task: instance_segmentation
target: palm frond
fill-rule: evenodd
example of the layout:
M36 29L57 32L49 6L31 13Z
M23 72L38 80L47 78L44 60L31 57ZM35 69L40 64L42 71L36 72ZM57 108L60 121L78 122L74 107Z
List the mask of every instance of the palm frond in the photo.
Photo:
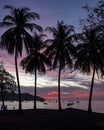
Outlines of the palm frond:
M76 47L77 51L77 56L75 64L75 68L79 69L80 70L85 73L89 73L87 74L91 73L91 72L95 65L95 72L96 70L98 76L98 72L101 72L102 74L103 67L104 69L103 64L104 63L103 58L102 49L100 45L101 45L102 42L100 42L98 34L99 34L98 29L94 29L94 27L92 30L88 30L86 29L83 36L83 33L82 36L80 34L80 41L83 42Z
M8 22L6 21L10 22L14 22L15 21L13 17L10 15L6 15L3 19L4 22Z
M7 9L14 10L15 7L10 5L6 5L5 4L4 9Z
M52 27L54 28L50 27L48 27L44 30L47 31L48 31L52 33L54 37L55 36L57 35L57 31L56 28Z
M40 26L36 24L33 24L34 29L39 30L37 31L42 32L43 30L44 29Z
M23 14L26 14L29 10L30 12L30 8L26 7L24 7L20 9Z
M10 27L14 26L14 23L8 22L1 22L0 25L0 27L4 28L5 27Z
M39 14L32 12L31 13L27 13L25 16L26 19L31 20L39 19L40 18Z

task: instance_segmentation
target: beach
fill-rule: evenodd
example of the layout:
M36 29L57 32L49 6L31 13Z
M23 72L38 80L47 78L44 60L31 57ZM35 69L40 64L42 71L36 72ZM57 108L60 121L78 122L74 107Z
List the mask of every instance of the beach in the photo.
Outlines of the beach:
M54 110L38 109L37 111L29 110L23 110L23 113L21 114L16 110L14 110L0 111L0 130L104 130L104 114L98 113L88 113L87 111L83 110L76 109L72 108L67 108L69 109L65 109L60 112L58 110Z

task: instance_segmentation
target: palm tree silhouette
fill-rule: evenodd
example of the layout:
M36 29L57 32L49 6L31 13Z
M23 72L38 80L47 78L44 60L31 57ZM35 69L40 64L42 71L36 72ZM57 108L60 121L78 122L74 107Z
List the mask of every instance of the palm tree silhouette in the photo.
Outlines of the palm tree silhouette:
M25 58L21 61L20 65L21 65L24 70L25 68L26 74L27 72L32 73L34 73L35 77L34 88L34 106L33 110L36 110L36 104L37 88L37 71L42 74L42 73L45 74L46 70L46 66L49 67L51 66L51 61L41 52L44 47L45 47L43 42L42 37L45 35L38 35L36 32L35 35L32 39L33 44L33 48L30 50L30 54Z
M30 23L30 19L31 20L39 19L39 15L37 13L31 12L30 12L29 8L16 8L12 6L8 5L7 4L4 8L8 9L10 10L10 14L9 14L4 17L2 22L0 22L0 27L4 27L8 28L3 34L1 37L1 40L0 47L7 50L9 54L14 54L15 52L15 63L16 73L18 89L19 97L19 110L22 110L21 98L20 89L19 77L18 70L18 66L17 59L20 54L21 57L23 48L23 44L24 42L24 46L27 52L29 52L29 49L31 46L32 45L27 43L30 41L31 37L27 30L27 29L31 31L34 29L32 28L38 29L40 32L42 29L39 25L32 23Z
M89 29L85 27L84 31L81 35L80 33L79 36L80 44L76 46L77 50L77 55L75 63L75 69L77 69L84 73L90 74L90 73L92 74L92 78L90 91L89 98L88 108L88 112L92 112L91 103L92 98L92 94L94 83L95 73L99 76L103 71L104 73L104 62L103 58L104 52L103 48L102 35L99 31L100 31L99 28L89 28Z
M61 99L60 92L60 83L61 73L63 69L65 69L66 64L68 67L72 67L72 54L73 54L75 49L74 48L72 40L72 36L74 32L74 30L73 26L69 26L65 25L63 21L57 23L57 27L56 28L54 27L47 27L46 30L50 31L53 35L53 39L51 39L47 40L47 43L49 43L49 47L46 49L45 53L48 57L52 59L53 63L53 69L57 69L55 68L59 67L58 74L58 102L59 112L62 108L61 107L61 102L60 97Z

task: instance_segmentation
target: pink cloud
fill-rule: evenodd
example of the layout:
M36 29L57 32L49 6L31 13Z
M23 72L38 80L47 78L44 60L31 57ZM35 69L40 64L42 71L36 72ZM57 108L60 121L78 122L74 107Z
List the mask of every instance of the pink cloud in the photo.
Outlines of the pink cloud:
M89 97L89 92L66 92L68 93L64 92L61 92L61 99L88 99ZM48 93L41 95L43 98L48 99L57 99L58 97L58 92L56 91L49 91ZM102 97L104 97L104 92L98 91L100 92L94 92L93 94L93 98Z

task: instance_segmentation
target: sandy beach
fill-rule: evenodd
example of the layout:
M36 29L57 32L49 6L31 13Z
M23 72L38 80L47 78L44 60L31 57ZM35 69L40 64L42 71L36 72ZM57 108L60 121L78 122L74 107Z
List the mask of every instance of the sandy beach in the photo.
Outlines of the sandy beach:
M104 130L104 114L96 113L91 113L91 114L83 110L81 110L69 108L70 109L66 109L60 112L56 110L47 110L41 109L36 111L30 110L24 110L22 114L19 114L18 111L4 111L6 112L0 111L0 130Z

